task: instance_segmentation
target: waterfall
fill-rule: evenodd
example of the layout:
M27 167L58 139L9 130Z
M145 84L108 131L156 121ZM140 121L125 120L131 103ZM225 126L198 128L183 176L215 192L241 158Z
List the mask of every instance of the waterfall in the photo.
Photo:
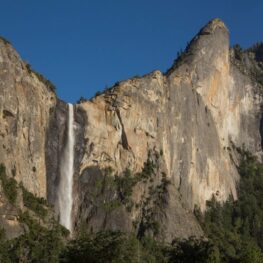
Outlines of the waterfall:
M68 108L67 139L64 151L61 158L60 171L60 180L58 192L58 201L60 217L60 224L66 227L70 232L72 229L72 218L71 216L73 200L72 193L73 195L73 185L74 163L74 145L75 141L74 134L74 109L72 104L68 104Z

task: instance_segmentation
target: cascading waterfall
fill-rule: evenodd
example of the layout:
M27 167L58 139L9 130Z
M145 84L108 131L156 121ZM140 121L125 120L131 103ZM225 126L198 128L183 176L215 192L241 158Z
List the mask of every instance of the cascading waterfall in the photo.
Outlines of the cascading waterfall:
M73 185L74 163L74 146L75 142L74 133L74 109L72 104L68 104L68 121L67 140L65 148L62 156L60 168L60 180L58 194L58 201L60 217L60 224L64 225L70 232L72 229L72 219L71 212L72 214L73 195Z

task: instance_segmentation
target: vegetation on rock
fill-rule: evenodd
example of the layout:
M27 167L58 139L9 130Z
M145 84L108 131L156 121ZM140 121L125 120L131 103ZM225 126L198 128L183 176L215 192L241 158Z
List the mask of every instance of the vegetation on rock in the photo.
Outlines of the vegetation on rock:
M67 237L68 231L62 227L54 220L47 226L43 226L26 212L22 213L19 218L20 222L27 226L28 231L16 239L5 241L2 237L0 243L0 262L7 262L125 262L205 262L263 262L263 223L263 164L259 163L249 152L239 149L241 156L241 161L239 166L240 180L238 191L239 199L235 201L231 198L225 203L218 203L215 196L207 203L207 210L203 215L197 207L194 212L204 231L206 237L202 239L191 238L187 240L175 240L170 244L158 242L147 230L140 236L113 231L103 231L96 233L81 233L74 239L68 241ZM134 178L128 169L116 183L122 202L127 203L126 196L130 197L135 183ZM41 216L37 211L40 204L45 205L45 201L38 199L23 188L24 203L31 209ZM169 182L163 173L162 182L150 190L151 195L160 197L160 193L165 193ZM154 171L151 162L146 162L141 179L147 178ZM1 174L5 171L1 165ZM151 220L155 218L149 214ZM147 229L147 223L143 226ZM145 211L148 206L144 206Z
M26 67L28 72L31 73L35 74L35 75L38 79L40 81L44 83L48 89L49 89L54 93L56 92L56 88L54 84L49 80L47 79L41 74L33 69L32 68L30 64L26 63Z
M34 219L30 216L28 212L24 212L19 216L19 221L25 225L29 229L25 233L18 237L14 239L5 241L0 241L0 262L8 263L21 262L58 262L60 252L64 246L64 241L68 232L64 228L54 221L52 227L49 229L45 227L40 225L39 222Z
M20 184L21 190L22 188L23 200L24 206L25 206L36 213L36 214L42 218L44 218L47 214L47 209L44 207L48 205L46 200L44 198L38 197L33 194L26 189L22 184Z
M0 35L0 40L1 40L6 44L11 44L10 41L9 41L3 37L1 36Z
M263 55L263 43L258 42L250 48L245 50L244 50L239 46L241 45L234 45L232 51L233 49L233 53L232 62L243 74L247 75L253 80L259 84L263 85L263 63L262 59Z
M241 162L238 168L240 175L240 180L238 188L238 200L234 201L231 197L226 203L222 204L216 201L215 196L211 201L207 202L207 210L204 216L200 216L200 213L196 213L206 234L218 251L220 256L220 262L263 262L263 237L262 239L263 228L263 164L259 163L256 158L246 151L239 149L241 156Z
M15 179L13 178L8 178L6 175L5 167L1 164L0 165L0 178L2 186L3 192L5 196L11 204L14 204L16 200L17 196L17 183Z

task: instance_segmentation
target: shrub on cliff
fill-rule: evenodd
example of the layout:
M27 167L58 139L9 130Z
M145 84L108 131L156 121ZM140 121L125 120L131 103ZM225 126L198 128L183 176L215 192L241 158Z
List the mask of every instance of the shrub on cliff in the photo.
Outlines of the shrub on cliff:
M8 263L19 262L45 262L54 263L59 262L59 255L65 243L65 239L68 233L68 231L61 226L55 221L53 221L51 228L47 228L39 224L39 222L31 217L28 212L20 213L19 221L25 225L27 230L24 234L14 239L5 241L0 241L0 262Z
M3 37L1 36L0 35L0 40L1 40L6 44L11 44L10 41L9 41Z
M15 179L13 178L9 178L6 176L6 172L5 167L3 164L0 164L0 178L2 186L2 187L4 194L10 203L13 204L15 203L17 196L17 183Z
M48 205L47 204L47 201L43 198L35 196L35 195L30 192L21 184L20 186L22 190L23 200L24 206L25 206L36 213L36 214L42 218L44 218L47 214L47 210L44 206Z
M56 92L56 88L54 84L49 80L46 78L41 74L33 69L32 68L30 64L28 63L26 63L26 66L28 73L32 73L36 75L35 76L39 79L38 80L44 83L48 89L49 89L53 92L55 93Z

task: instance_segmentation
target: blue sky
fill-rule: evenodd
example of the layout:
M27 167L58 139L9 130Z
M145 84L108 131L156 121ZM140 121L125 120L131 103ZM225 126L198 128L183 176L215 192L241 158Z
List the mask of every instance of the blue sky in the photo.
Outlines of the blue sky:
M0 35L8 39L18 51L24 60L28 61L34 69L43 74L56 85L58 96L68 102L75 102L81 96L88 98L92 97L96 92L112 85L117 81L129 78L135 75L142 75L157 69L165 71L170 67L178 51L184 48L186 44L199 30L206 23L213 18L218 17L224 21L230 30L231 44L239 43L243 47L247 47L258 41L263 40L263 1L259 0L202 0L190 0L186 1L170 0L65 0L7 0L1 1L0 30Z

